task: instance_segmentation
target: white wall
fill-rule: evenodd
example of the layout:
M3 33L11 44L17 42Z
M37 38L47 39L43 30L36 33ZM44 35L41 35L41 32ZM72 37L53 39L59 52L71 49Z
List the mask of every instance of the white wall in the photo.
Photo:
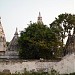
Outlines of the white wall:
M26 61L28 62L20 61L0 61L0 71L4 71L2 70L6 69L10 70L11 73L15 73L16 71L19 72L24 72L24 68L26 68L27 71L35 70L35 71L39 70L50 71L54 64L58 63L56 62L46 62L32 61Z
M67 55L59 62L55 65L52 67L61 74L67 74L75 72L75 54L70 54L72 55Z
M49 71L53 68L54 69L61 74L63 74L67 73L67 74L75 72L75 54L70 54L72 55L68 55L63 58L60 62L46 62L48 61L44 62L40 62L39 60L32 61L28 61L22 60L24 61L19 60L19 61L14 60L12 61L13 60L5 61L1 60L3 61L0 60L0 71L4 71L2 70L6 69L10 70L11 73L20 72L24 72L25 67L27 71L36 70L34 71L41 70L51 72Z

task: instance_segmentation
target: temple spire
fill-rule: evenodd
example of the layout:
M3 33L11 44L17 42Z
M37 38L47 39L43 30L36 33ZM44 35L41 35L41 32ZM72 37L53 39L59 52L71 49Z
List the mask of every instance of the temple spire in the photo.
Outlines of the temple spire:
M18 30L16 26L16 30L14 35L18 35Z
M1 21L1 16L0 19L0 55L3 55L5 53L6 49L6 40L4 32Z
M41 13L39 11L39 17L41 17Z
M38 15L37 23L39 23L43 24L41 14L39 11L39 17Z

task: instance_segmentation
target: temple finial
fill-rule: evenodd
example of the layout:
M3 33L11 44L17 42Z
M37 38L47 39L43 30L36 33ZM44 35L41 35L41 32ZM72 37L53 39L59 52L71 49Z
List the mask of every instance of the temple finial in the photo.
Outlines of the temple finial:
M15 35L18 35L18 30L16 26L16 30Z
M17 28L16 26L16 33L18 29Z
M39 14L38 18L37 23L39 23L43 24L42 19L40 11Z
M39 17L41 17L41 13L39 11Z

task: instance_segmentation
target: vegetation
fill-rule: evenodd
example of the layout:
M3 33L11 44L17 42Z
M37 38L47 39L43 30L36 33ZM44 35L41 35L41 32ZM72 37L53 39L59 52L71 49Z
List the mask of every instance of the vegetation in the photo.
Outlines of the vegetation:
M65 74L60 74L54 70L53 69L50 73L46 72L30 72L26 71L23 73L15 72L17 73L11 73L13 74L9 73L0 72L0 75L75 75L75 73Z
M55 19L50 25L51 28L55 28L55 29L59 28L60 30L60 32L59 32L63 43L63 39L67 36L65 35L70 33L68 32L71 31L75 26L75 15L64 13L66 14L62 14L58 15L58 18L55 18Z
M55 18L55 19L50 25L51 28L54 29L59 29L59 34L61 34L57 36L61 36L60 37L62 41L62 44L61 49L64 50L63 47L64 49L64 40L71 32L71 31L75 30L75 15L70 14L66 13L64 14L62 14L58 15L58 18ZM65 52L63 51L62 52L65 56Z
M20 58L25 59L38 59L42 58L47 59L53 59L63 55L64 53L63 49L64 47L64 43L63 41L68 34L69 34L71 30L75 28L75 15L73 15L65 13L66 14L60 14L57 19L56 17L55 19L50 25L50 27L48 27L45 25L38 23L39 24L34 23L29 25L28 27L23 30L25 31L21 31L20 36L18 41L19 43L20 48L19 53Z
M59 51L59 47L61 44L61 40L58 39L56 33L58 30L53 31L53 30L46 26L47 25L32 23L34 24L31 24L27 27L29 28L27 28L23 31L22 31L20 35L21 35L18 41L20 46L20 50L19 54L20 52L20 57L26 59L38 59L42 58L46 59L55 58L57 54L56 55L57 51L58 49Z
M9 73L7 74L0 72L0 75L54 75L56 74L51 74L43 72L40 73L36 72L31 72L19 73L15 73L13 74Z

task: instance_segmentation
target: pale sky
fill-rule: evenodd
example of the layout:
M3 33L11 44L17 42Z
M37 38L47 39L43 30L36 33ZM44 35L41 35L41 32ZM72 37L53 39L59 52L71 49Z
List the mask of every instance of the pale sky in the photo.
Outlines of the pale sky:
M49 25L55 18L56 17L61 14L67 12L65 13L70 13L74 14L75 10L74 2L75 4L74 0L0 0L0 13L2 24L5 34L6 39L7 41L11 41L14 35L16 28L16 27L18 28L18 32L22 31L23 30L28 26L27 23L28 25L30 21L35 22L37 21L37 18L40 10L42 18L42 19L44 23L44 24Z

